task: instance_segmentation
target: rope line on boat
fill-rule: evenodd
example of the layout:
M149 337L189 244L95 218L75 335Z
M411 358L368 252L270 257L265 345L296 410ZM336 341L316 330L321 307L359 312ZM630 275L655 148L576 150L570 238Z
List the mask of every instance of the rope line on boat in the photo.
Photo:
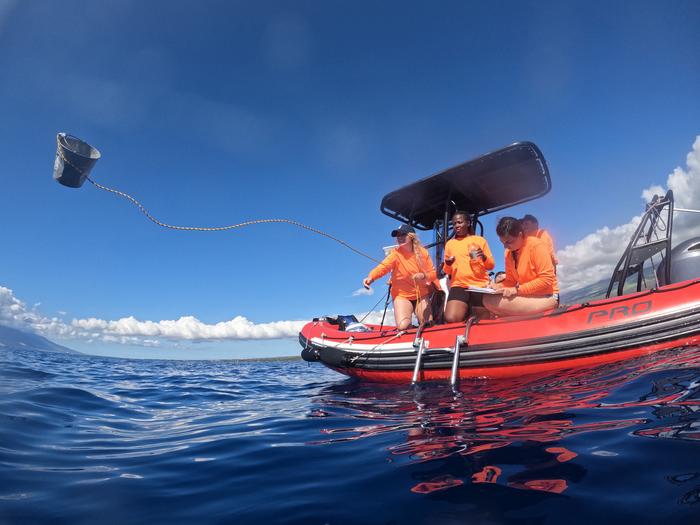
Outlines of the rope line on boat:
M350 359L350 363L353 364L358 360L362 358L369 358L370 354L378 350L381 351L380 347L381 347L389 342L402 336L408 331L405 330L401 330L394 335L372 347L371 349L361 353L351 358Z

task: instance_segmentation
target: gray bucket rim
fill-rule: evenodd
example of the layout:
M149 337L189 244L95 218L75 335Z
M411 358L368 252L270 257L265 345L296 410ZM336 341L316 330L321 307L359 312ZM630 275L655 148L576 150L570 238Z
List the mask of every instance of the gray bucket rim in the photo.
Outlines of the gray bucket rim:
M81 139L69 133L63 132L59 132L57 135L59 142L60 146L75 155L88 159L94 159L96 160L101 158L101 154L98 149ZM86 145L90 150L90 156L86 156L79 152L74 150L71 146L65 142L67 138L73 139L78 142Z

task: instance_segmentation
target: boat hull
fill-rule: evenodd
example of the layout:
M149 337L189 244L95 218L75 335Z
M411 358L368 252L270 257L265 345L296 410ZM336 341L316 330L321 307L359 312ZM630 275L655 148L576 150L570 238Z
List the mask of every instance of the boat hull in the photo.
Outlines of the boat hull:
M419 373L419 380L445 380L450 378L457 338L466 335L467 343L460 345L458 367L460 378L505 378L554 371L567 368L595 366L636 357L679 346L700 344L700 280L693 280L635 294L562 308L537 316L480 321L470 327L468 334L464 323L435 326L424 330L421 335L425 348ZM302 355L307 361L319 361L330 368L346 375L372 381L405 383L412 380L420 340L414 329L399 333L393 328L370 326L371 332L345 332L328 320L321 319L307 324L300 333L299 339L303 348Z

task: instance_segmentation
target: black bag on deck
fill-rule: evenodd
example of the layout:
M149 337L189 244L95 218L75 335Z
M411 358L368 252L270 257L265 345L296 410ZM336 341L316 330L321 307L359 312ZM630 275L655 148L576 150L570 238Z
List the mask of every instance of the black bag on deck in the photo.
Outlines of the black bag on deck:
M348 325L352 323L356 323L358 322L357 318L353 315L338 315L337 318L338 322L339 330L345 331Z

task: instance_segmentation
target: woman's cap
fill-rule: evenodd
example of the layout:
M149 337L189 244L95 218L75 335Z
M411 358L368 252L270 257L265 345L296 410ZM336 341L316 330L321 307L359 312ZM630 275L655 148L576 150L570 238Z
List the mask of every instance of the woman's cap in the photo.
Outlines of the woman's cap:
M391 232L391 236L394 237L406 235L409 233L415 233L415 232L414 228L408 225L404 224L402 224L399 228L394 230Z

